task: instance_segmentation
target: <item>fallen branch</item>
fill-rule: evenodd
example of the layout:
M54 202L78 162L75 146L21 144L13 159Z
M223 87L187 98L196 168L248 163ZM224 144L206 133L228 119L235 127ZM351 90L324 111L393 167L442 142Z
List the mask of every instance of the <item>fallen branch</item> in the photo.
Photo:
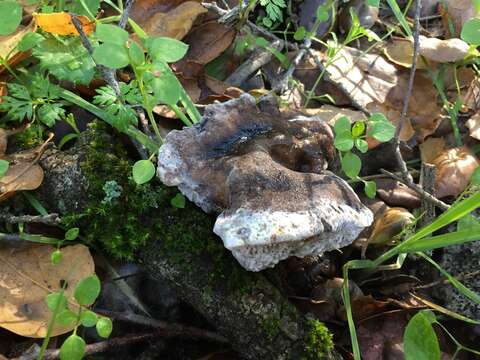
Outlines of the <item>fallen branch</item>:
M201 339L221 343L227 344L230 342L225 337L214 332L198 328L176 323L169 323L160 320L154 319L131 313L126 313L124 314L101 309L102 310L96 309L95 311L100 314L104 315L119 321L122 321L144 326L152 327L157 329L161 329L163 332L162 336L167 337L183 337L195 339Z
M9 224L24 223L39 223L47 225L59 225L61 221L59 215L55 213L44 215L27 215L15 216L10 214L4 213L0 213L0 222L4 222Z

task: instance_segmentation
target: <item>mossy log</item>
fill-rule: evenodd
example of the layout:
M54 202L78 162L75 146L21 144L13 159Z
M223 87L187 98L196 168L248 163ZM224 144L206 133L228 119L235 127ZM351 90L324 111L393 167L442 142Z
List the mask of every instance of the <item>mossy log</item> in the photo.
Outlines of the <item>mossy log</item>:
M76 146L67 152L52 150L40 161L46 173L44 183L38 192L50 211L60 212L69 226L81 226L84 237L88 240L100 242L104 249L114 255L137 260L155 278L167 279L182 298L202 314L220 333L229 339L233 348L246 359L319 359L325 349L321 344L309 344L308 339L319 339L311 334L314 328L262 274L247 272L241 268L212 231L213 219L189 202L183 210L173 207L170 201L177 191L158 183L138 186L130 180L131 163L122 144L117 144L101 124L92 124L86 132L82 134ZM115 181L122 194L114 198L106 197L104 183Z

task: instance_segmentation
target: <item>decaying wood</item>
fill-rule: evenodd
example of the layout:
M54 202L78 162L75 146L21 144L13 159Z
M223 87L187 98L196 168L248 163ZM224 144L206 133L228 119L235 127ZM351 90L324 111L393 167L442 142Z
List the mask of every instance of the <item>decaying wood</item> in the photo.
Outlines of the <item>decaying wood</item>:
M304 348L304 338L308 331L308 325L304 318L262 274L250 274L253 280L245 289L230 290L228 284L234 281L233 274L225 274L218 278L210 276L215 270L215 264L200 256L187 256L179 263L160 250L163 235L159 233L157 239L149 242L139 253L138 260L149 272L153 278L169 280L179 296L201 313L216 329L217 333L227 338L234 349L246 359L300 359ZM88 146L83 145L80 138L80 144L67 152L52 150L45 155L41 162L46 174L44 182L39 191L40 198L44 199L50 211L80 211L85 207L88 184L80 164L84 159ZM231 256L223 261L235 261Z

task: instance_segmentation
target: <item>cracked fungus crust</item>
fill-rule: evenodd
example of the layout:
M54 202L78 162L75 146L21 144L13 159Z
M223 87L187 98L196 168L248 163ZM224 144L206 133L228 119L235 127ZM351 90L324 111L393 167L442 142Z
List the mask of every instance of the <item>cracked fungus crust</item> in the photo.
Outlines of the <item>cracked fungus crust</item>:
M219 212L213 231L222 238L225 246L247 270L258 271L272 266L290 256L305 256L343 247L353 242L363 228L371 224L374 216L361 202L347 183L326 169L334 156L333 135L331 130L321 118L279 114L274 108L263 105L257 106L253 97L245 95L238 99L207 107L201 123L193 127L169 133L159 153L157 176L168 186L177 186L184 195L207 212Z

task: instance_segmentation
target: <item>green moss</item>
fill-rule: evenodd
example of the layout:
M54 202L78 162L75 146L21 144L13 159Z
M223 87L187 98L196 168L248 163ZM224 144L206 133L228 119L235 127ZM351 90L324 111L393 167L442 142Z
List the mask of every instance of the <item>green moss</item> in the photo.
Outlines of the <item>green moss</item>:
M14 135L11 139L13 146L22 149L28 149L39 145L43 143L43 134L42 129L38 126L33 125L27 128L19 133Z
M272 316L267 318L262 322L262 326L269 340L273 340L279 334L281 329L280 328L281 321L279 317L275 316Z
M333 336L325 324L317 320L309 320L308 324L310 328L305 340L305 351L303 359L306 360L316 360L324 358L332 351L334 346L333 341Z
M81 214L73 214L64 218L68 227L79 226L87 242L99 244L111 254L120 258L133 258L136 249L154 238L159 239L162 256L190 271L195 271L189 260L193 257L206 258L212 266L208 276L213 280L224 279L229 290L238 291L243 293L252 290L255 286L257 277L240 267L229 252L225 250L221 241L213 232L214 218L206 214L188 200L184 209L174 208L169 201L178 193L177 188L168 188L157 181L148 184L136 185L131 178L131 168L133 164L121 143L112 141L112 136L106 132L106 126L102 123L92 123L90 127L85 146L89 146L86 157L80 164L88 180L89 205ZM114 199L106 193L106 185L114 182L118 190Z

